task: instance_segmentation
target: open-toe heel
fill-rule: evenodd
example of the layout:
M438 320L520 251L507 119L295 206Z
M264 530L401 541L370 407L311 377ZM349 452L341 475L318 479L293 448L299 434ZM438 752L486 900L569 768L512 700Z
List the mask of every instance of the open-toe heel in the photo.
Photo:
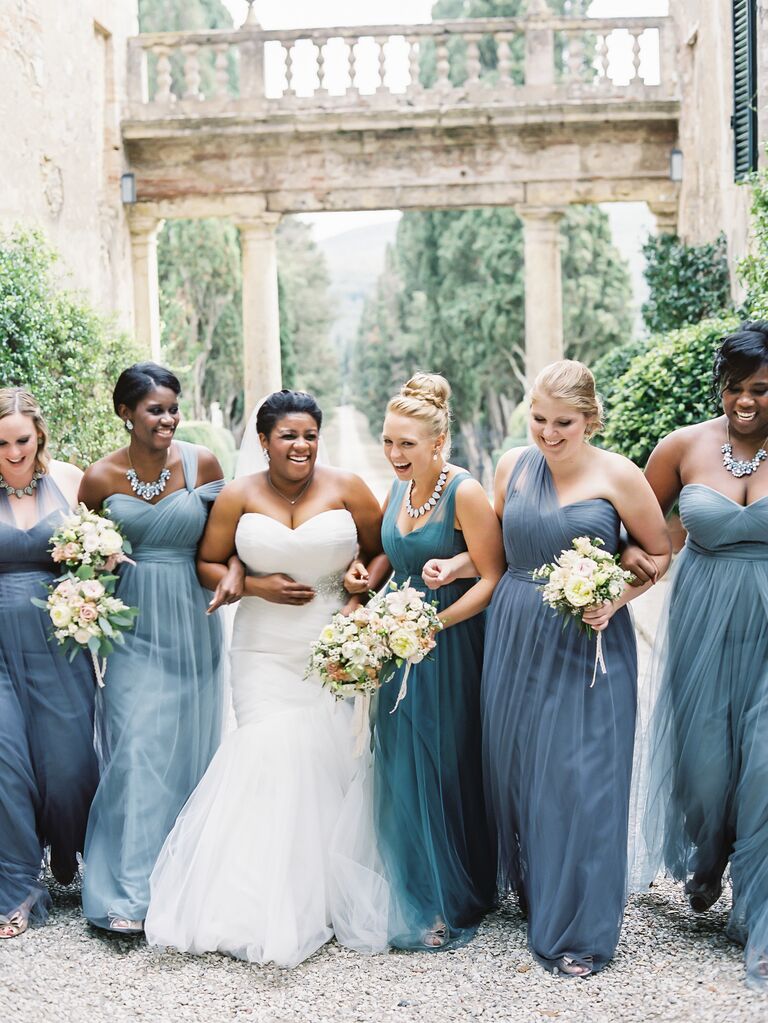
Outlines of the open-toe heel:
M586 956L579 958L567 956L563 956L555 962L553 973L556 975L561 974L565 976L585 978L593 972L592 957Z

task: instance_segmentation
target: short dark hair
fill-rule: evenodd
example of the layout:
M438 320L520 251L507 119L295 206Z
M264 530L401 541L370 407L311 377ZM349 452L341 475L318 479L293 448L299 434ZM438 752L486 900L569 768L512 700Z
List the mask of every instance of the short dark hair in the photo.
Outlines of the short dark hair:
M759 370L761 366L768 364L768 321L757 320L743 322L736 331L723 338L716 351L713 367L713 389L716 403L719 407L722 391L732 384L740 382Z
M119 415L119 407L123 405L133 410L141 399L154 389L158 387L165 387L171 389L178 397L181 392L181 385L178 379L171 371L152 362L144 362L135 364L127 368L120 374L113 391L113 404L115 412Z
M269 437L277 422L285 416L291 414L305 413L311 416L315 421L319 431L322 424L322 412L315 398L306 392L284 389L273 393L264 400L258 410L256 422L256 428L258 433Z

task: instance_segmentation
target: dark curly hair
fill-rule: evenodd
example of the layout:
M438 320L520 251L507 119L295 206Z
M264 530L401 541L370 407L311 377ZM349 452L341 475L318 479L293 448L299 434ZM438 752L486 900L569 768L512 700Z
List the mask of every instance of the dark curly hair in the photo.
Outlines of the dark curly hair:
M310 415L316 422L319 431L321 427L323 414L315 398L306 392L285 389L273 393L266 398L259 408L256 421L257 432L269 437L277 422L287 415L303 413Z
M119 408L122 404L133 411L139 401L156 388L165 387L173 391L178 397L181 393L181 385L178 379L171 371L152 362L145 362L132 365L120 374L113 391L113 404L115 413L119 415Z

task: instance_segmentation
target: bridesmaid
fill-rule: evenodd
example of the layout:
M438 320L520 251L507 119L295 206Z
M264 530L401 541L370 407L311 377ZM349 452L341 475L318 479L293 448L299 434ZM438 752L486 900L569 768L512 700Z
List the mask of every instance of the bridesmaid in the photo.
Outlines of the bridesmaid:
M724 871L730 865L733 901L727 933L744 945L748 984L765 989L768 984L768 463L768 321L748 322L722 341L714 362L714 389L724 411L722 416L677 430L660 441L649 460L645 474L664 512L677 502L689 538L676 563L665 637L660 645L661 690L652 728L651 790L654 795L646 828L652 845L663 845L664 864L673 876L683 882L692 912L704 913L721 897ZM630 563L640 579L646 579L651 566L636 552Z
M34 396L20 388L1 388L0 397L0 683L0 938L12 938L24 932L30 923L44 923L51 902L41 878L44 848L50 847L51 871L62 885L71 882L77 871L77 855L83 848L88 810L98 779L96 758L93 748L93 705L95 685L87 658L79 656L71 663L52 639L47 613L31 604L31 598L44 596L43 589L57 574L48 550L50 538L63 514L74 507L82 472L72 465L50 459L47 449L47 429Z
M489 843L482 792L479 687L483 646L483 611L504 568L500 530L481 486L464 470L444 460L449 444L449 384L438 375L416 374L388 404L383 433L384 450L397 475L385 504L382 537L385 553L366 570L356 563L346 577L350 591L380 587L392 568L396 583L420 576L426 562L468 551L479 577L450 583L436 591L437 608L446 631L439 634L433 655L410 669L407 696L393 714L403 669L380 690L375 718L374 779L374 811L379 850L390 892L389 943L395 947L431 950L453 948L470 940L482 918L495 902L495 862Z
M198 583L195 566L196 552L212 502L224 485L218 461L208 449L173 440L179 418L180 383L171 372L151 362L128 367L119 377L113 393L114 408L129 435L129 445L102 458L86 471L79 497L93 510L105 505L131 541L136 565L121 565L117 594L129 605L140 608L137 622L126 643L110 656L99 711L104 768L89 820L86 842L83 905L86 917L98 927L126 933L141 933L149 899L149 877L161 847L185 801L199 781L219 743L221 734L221 639L218 619L205 614L211 595ZM236 597L242 571L235 565L218 589L215 604Z
M547 366L535 379L531 394L530 429L534 445L505 452L497 466L494 507L503 524L508 571L497 588L489 612L482 691L485 777L489 809L498 844L501 884L516 891L528 921L528 946L546 970L580 977L602 968L611 960L618 942L626 894L628 810L635 724L637 673L635 638L626 603L640 591L627 587L621 598L585 612L582 620L602 632L606 669L591 688L596 642L545 605L530 572L559 555L578 536L601 537L607 551L616 551L622 521L652 558L658 574L667 568L670 546L660 509L640 470L624 457L589 445L601 425L601 409L591 372L582 363L566 360Z

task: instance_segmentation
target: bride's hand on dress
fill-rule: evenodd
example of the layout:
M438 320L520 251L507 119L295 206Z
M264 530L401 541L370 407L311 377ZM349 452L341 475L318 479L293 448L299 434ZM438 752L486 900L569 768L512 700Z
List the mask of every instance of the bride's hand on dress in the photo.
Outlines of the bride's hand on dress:
M584 624L590 626L594 631L599 632L604 630L617 609L617 605L611 601L605 601L603 604L596 607L586 609L582 614L582 620Z
M297 582L288 575L279 573L262 576L254 580L254 585L258 596L267 601L279 604L302 605L309 603L315 597L315 591L308 585Z
M350 565L345 574L343 582L344 588L349 594L364 594L368 592L369 586L369 574L363 563L358 560L354 560Z

